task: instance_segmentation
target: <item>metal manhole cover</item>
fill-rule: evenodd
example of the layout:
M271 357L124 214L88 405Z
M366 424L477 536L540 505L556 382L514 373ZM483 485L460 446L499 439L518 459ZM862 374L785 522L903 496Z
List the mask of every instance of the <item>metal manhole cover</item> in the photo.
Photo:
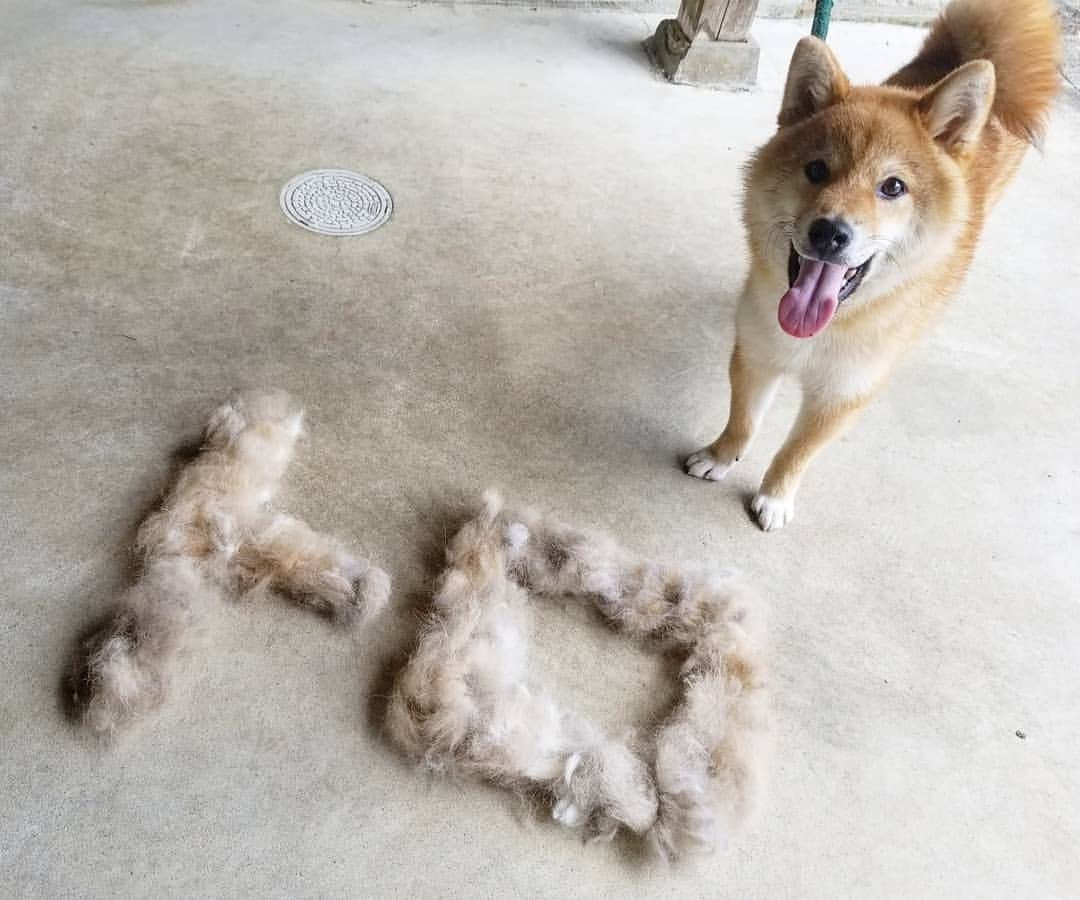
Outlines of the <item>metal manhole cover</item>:
M286 216L297 225L320 234L335 235L357 235L369 232L383 225L391 216L393 209L392 197L383 186L367 176L346 170L323 169L306 172L295 177L284 186L280 195L280 204Z

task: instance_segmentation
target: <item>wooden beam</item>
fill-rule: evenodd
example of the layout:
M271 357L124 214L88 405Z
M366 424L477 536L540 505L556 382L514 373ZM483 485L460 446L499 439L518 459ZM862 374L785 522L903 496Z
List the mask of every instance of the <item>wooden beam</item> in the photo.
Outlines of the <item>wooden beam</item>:
M685 35L691 40L701 33L705 34L710 40L745 41L758 6L758 0L682 0L677 20Z
M715 87L747 87L755 81L759 51L749 32L760 0L681 0L678 18L662 20L653 37L645 43L648 51L669 79L676 82Z

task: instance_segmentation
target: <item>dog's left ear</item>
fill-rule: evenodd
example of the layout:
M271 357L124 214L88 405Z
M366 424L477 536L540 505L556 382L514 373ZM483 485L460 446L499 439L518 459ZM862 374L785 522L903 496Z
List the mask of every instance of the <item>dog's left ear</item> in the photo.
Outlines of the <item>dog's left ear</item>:
M801 39L796 46L790 64L781 108L778 120L781 127L794 124L843 99L850 91L850 84L833 53L825 42L813 36Z
M959 67L928 90L919 101L919 111L930 134L950 152L956 152L978 138L992 110L996 85L994 64L986 60L974 60Z

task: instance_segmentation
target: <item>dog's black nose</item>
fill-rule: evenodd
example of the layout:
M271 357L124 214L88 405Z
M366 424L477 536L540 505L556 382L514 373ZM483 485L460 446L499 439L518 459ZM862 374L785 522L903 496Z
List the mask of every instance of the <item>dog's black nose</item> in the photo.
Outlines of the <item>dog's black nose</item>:
M852 241L854 235L850 226L844 221L840 219L832 219L818 218L811 223L808 232L808 238L812 248L821 258L826 260L834 254L840 251Z

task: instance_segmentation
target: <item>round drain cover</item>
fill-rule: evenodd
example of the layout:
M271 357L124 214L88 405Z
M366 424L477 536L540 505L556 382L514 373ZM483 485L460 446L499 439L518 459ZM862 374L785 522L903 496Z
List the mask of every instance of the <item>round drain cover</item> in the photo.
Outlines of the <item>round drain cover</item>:
M391 216L393 209L392 197L383 186L367 176L346 170L322 169L307 172L297 176L286 184L280 193L280 204L286 216L297 225L320 234L335 235L357 235L369 232L383 225Z

